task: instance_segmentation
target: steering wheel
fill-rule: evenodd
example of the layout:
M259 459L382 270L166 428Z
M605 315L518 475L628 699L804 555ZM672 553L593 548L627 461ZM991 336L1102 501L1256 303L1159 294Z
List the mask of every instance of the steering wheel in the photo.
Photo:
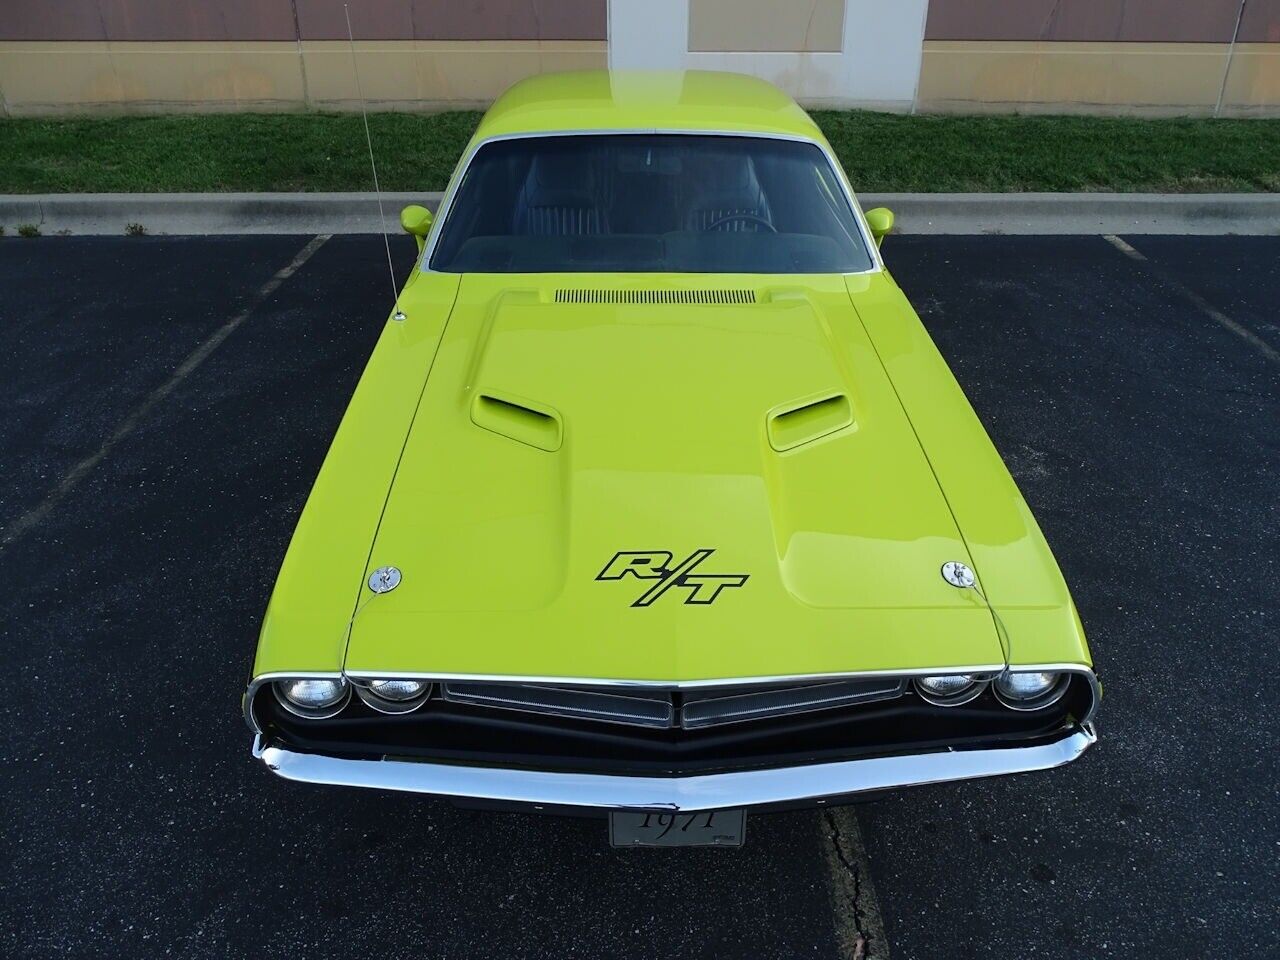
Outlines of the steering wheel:
M716 220L703 229L707 231L714 230L724 224L736 221L749 222L755 223L767 228L770 232L777 233L777 228L768 220L758 215L744 212L739 212L726 215Z

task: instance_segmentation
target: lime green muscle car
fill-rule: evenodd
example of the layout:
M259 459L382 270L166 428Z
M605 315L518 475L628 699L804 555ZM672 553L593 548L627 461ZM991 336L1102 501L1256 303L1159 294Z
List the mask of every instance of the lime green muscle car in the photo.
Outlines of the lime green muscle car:
M244 704L259 758L286 779L420 792L472 803L614 813L621 842L639 842L675 815L732 811L835 802L903 786L1055 767L1076 758L1096 740L1091 723L1100 695L1080 622L1060 572L1022 496L877 248L893 222L889 210L862 211L822 132L790 98L765 82L732 74L590 72L543 76L517 84L487 112L455 172L436 217L415 206L401 216L421 254L376 345L302 514L269 603ZM724 814L707 841L737 842L740 820Z

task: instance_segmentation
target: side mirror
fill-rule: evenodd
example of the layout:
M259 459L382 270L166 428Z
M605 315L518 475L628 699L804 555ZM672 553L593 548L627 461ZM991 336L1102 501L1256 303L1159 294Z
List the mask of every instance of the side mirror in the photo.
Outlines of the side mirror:
M879 207L865 212L866 220L878 247L882 244L883 238L892 230L895 219L893 212L887 208Z
M425 246L425 241L433 221L433 214L425 207L416 204L405 207L401 213L401 225L405 232L415 237L418 251L420 254Z

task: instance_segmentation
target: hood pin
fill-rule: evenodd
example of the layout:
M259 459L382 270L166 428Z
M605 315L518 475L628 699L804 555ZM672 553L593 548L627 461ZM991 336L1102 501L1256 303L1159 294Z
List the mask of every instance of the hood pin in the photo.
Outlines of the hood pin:
M941 573L944 580L951 585L958 588L971 588L976 584L976 578L974 572L964 563L956 561L949 561L941 566Z
M368 585L371 591L376 594L388 593L399 585L402 579L401 571L397 567L391 566L384 566L375 570L369 578Z

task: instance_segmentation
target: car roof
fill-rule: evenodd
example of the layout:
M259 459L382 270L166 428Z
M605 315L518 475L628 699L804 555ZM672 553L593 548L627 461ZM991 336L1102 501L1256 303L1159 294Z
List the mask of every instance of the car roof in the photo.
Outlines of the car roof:
M577 131L681 130L754 133L801 138L825 142L817 126L790 96L766 81L742 74L708 71L620 71L596 70L538 75L519 82L504 93L485 114L473 142L500 136Z

